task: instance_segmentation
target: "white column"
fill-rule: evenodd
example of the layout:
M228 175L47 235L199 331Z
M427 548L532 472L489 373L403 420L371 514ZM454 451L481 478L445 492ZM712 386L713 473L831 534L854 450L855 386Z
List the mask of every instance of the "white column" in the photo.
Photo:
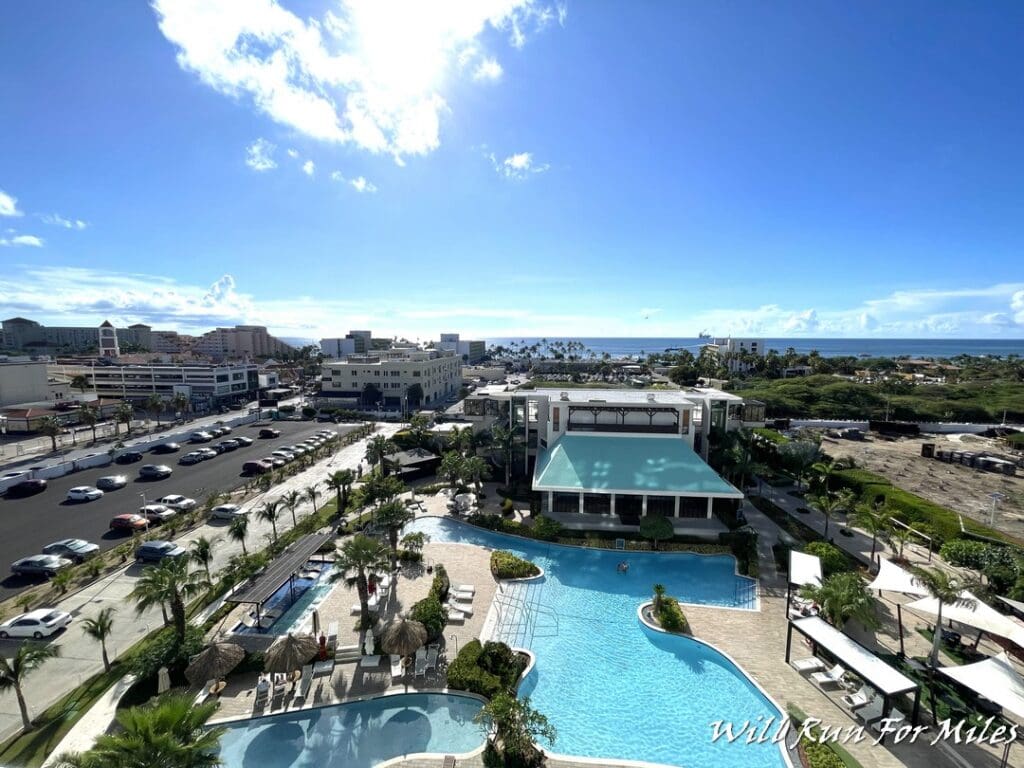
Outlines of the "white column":
M616 496L612 492L610 500L610 516L615 516L616 512L615 513Z
M584 514L584 494L582 491L579 493L578 504L578 510L580 514Z
M647 496L645 493L642 497L642 516L647 516Z
M553 508L553 492L549 491L546 494L547 510L549 513L554 511Z
M679 518L680 501L680 497L677 495L674 499L674 511L673 516Z
M712 519L713 498L708 496L707 503L707 511L706 515L707 519Z

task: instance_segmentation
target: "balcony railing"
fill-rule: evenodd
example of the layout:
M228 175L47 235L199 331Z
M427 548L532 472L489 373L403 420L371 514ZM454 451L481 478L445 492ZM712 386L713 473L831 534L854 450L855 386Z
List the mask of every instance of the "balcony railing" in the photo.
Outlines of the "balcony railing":
M647 434L675 434L679 431L677 425L650 425L628 424L586 424L570 423L567 431Z

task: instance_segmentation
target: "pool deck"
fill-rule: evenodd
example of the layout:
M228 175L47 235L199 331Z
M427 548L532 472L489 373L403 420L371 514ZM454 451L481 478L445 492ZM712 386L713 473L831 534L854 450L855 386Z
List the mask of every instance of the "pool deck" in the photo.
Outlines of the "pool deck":
M775 524L748 505L747 517L760 534L760 611L736 611L697 606L683 606L696 636L731 656L783 709L792 704L831 726L847 727L856 724L838 699L841 692L824 692L784 661L787 622L785 616L786 580L776 573L770 547L780 532ZM489 555L485 550L469 545L428 542L424 551L425 563L443 563L453 583L475 584L474 615L461 625L448 625L442 646L450 659L464 643L479 636L497 587L489 571ZM365 669L354 663L337 665L332 675L316 680L307 701L297 705L289 692L282 706L262 714L272 714L390 692L440 690L445 684L445 661L442 657L436 671L424 678L392 680L383 660L379 669ZM845 747L866 768L996 768L1002 748L942 744L932 747L928 738L916 744L873 746L870 740ZM354 630L355 618L349 615L356 594L342 586L332 592L320 606L322 624L339 621L339 645L361 643L362 635ZM427 594L432 578L419 568L402 572L382 617L386 622ZM230 677L216 720L251 717L256 675ZM883 598L883 627L877 634L876 650L892 651L898 643L895 637L895 602ZM908 656L928 653L928 643L913 630L920 620L905 612L905 634ZM418 497L424 506L420 514L445 515L444 496ZM411 759L391 764L403 768L440 768L443 758ZM549 758L550 768L593 768L595 761ZM482 768L482 759L478 756L458 761L459 767ZM487 507L498 504L492 487L487 488ZM794 658L807 653L798 639L794 641ZM1011 765L1019 765L1020 750L1011 750ZM613 760L601 760L602 765L616 765Z

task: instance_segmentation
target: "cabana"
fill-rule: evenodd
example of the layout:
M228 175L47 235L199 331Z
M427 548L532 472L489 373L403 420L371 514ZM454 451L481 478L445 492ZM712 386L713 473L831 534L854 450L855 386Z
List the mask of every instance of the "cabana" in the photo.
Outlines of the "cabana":
M1024 647L1024 626L995 610L969 591L962 591L960 596L963 603L955 604L942 603L942 618L960 623L979 630L978 641L982 632L984 632L1008 639L1018 646ZM939 612L939 601L933 597L926 597L907 605L908 609L937 616Z
M911 574L897 565L885 559L879 559L879 572L875 579L868 585L868 589L883 591L891 591L919 597L929 595L928 590ZM900 643L899 654L901 658L905 656L903 624L902 619L902 604L896 602L898 623L899 645Z
M940 667L939 671L969 689L1009 711L1019 718L1024 719L1024 680L1014 667L1004 652L982 661L962 666ZM1007 740L1000 766L1007 766L1009 750L1013 740Z
M820 586L822 579L822 572L820 558L816 556L790 549L789 558L786 610L788 614L792 597L792 590L794 586L800 587L806 585Z
M847 669L855 673L879 692L883 700L882 718L889 717L893 706L892 697L913 692L914 696L912 722L915 727L918 723L921 690L919 684L906 676L870 651L817 616L811 616L790 620L788 624L785 661L790 663L793 629L805 636L812 644L816 653L819 646L833 656Z

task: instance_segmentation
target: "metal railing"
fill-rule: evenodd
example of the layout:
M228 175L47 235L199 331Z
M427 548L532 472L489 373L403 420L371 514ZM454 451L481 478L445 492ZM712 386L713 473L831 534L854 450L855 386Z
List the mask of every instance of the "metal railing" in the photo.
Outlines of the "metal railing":
M559 634L558 614L552 609L541 602L543 582L522 582L515 584L500 584L494 600L497 611L497 618L494 635L511 646L529 647L534 637L541 636L553 636Z

